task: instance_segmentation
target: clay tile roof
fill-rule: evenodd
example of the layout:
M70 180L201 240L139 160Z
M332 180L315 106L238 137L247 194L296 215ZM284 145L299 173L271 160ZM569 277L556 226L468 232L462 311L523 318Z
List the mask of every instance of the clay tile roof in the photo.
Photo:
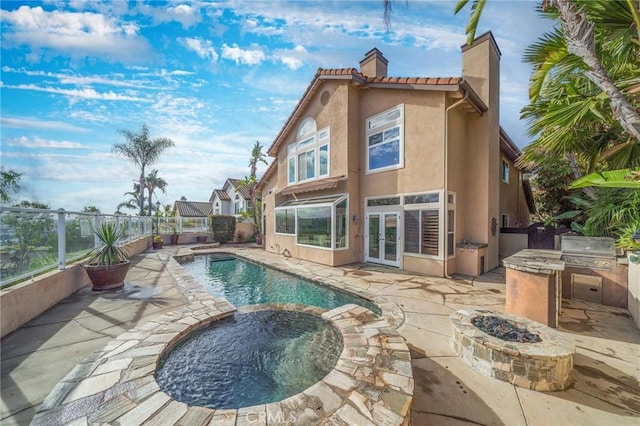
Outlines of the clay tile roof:
M204 217L209 216L212 212L212 206L210 202L181 201L175 201L174 209L178 212L179 216L184 217Z

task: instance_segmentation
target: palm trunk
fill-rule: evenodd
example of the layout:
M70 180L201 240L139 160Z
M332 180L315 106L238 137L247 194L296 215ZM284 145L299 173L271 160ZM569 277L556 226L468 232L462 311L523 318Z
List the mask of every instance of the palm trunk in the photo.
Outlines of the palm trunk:
M149 201L148 216L152 216L153 215L152 208L152 195L154 191L150 188L147 188L149 196Z
M579 179L583 177L583 175L578 165L576 156L572 153L568 153L566 156L569 166L572 170L574 175L574 179ZM594 187L583 187L583 191L586 195L592 199L596 199L597 197Z
M611 107L614 118L619 121L624 130L640 141L640 115L628 102L624 96L611 80L595 52L595 38L593 24L589 22L583 11L578 9L570 0L549 0L559 11L563 30L569 52L581 58L585 64L589 67L590 71L585 72L586 76L602 90L606 93L611 102Z
M140 216L144 216L144 195L145 183L145 179L144 175L145 169L144 164L141 168L141 174L139 179L140 181L140 197L139 201L140 205L139 206Z

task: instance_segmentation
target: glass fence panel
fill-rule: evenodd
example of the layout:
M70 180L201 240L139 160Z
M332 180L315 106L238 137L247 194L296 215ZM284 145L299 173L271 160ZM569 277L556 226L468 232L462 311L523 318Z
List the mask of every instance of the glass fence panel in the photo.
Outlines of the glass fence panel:
M16 283L46 271L54 269L85 257L98 242L94 233L95 226L106 222L125 227L128 236L120 242L124 243L152 234L152 217L121 216L88 214L55 210L16 208L0 206L0 288ZM60 254L59 251L59 241L64 243Z
M67 262L82 258L95 246L95 237L93 231L93 216L80 215L76 214L67 214L65 217L65 258Z
M2 244L0 248L0 263L2 282L22 276L29 276L49 267L56 267L58 260L57 214L40 212L16 211L2 212L0 219L2 227Z

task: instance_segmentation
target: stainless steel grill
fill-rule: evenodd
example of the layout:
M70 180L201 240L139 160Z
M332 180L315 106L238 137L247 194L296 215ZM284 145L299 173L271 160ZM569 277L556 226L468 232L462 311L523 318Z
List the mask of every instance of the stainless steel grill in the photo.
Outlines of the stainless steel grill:
M562 258L565 262L566 267L582 268L598 270L605 270L612 271L616 266L616 252L613 238L602 237L561 236L561 246Z

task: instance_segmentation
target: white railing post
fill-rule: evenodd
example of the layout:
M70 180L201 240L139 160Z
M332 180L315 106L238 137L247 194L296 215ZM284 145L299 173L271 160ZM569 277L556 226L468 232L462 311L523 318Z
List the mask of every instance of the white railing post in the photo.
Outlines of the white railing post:
M100 247L101 243L100 240L97 235L96 232L100 225L100 218L97 214L93 216L93 225L94 243L94 247L96 248Z
M133 237L132 230L132 216L128 215L130 216L127 216L128 236L128 241L130 241L134 239Z
M58 269L63 271L66 267L66 251L65 212L63 208L58 209L57 220L58 247Z

